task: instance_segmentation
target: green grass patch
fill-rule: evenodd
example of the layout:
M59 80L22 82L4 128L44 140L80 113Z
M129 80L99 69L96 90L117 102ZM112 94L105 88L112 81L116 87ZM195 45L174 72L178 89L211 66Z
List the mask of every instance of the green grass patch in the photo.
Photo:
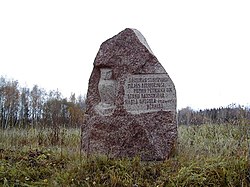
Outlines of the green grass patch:
M0 130L0 186L135 186L225 186L249 186L250 175L249 158L249 129L248 125L235 126L231 125L205 125L201 126L180 126L178 129L179 134L178 143L176 151L171 158L163 162L142 162L139 158L129 159L111 159L105 156L91 157L87 158L80 153L80 129L61 129L59 134L58 144L51 143L51 130L47 129L40 130L36 129L25 130L21 129Z

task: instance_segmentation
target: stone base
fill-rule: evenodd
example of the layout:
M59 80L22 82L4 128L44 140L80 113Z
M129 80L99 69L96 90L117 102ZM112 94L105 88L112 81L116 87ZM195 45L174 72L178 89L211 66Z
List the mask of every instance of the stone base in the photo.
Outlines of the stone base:
M159 112L137 115L136 119L133 115L119 116L115 116L111 118L106 116L96 116L92 117L87 120L88 124L84 124L82 128L83 135L82 139L83 149L87 154L96 155L106 155L112 158L130 158L138 155L143 160L163 160L168 158L176 142L177 132L177 127L175 123L175 115L171 112L159 111Z

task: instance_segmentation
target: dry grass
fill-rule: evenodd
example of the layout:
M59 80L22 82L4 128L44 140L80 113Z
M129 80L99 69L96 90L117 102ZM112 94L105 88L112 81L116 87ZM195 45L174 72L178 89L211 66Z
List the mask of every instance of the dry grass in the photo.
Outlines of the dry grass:
M160 186L249 186L249 139L249 124L242 124L238 126L228 125L213 125L191 126L190 127L182 126L178 127L179 137L176 153L170 159L163 162L141 162L137 157L132 160L127 159L113 160L103 156L86 158L80 154L80 129L61 129L56 144L53 139L53 131L46 129L31 129L27 130L19 129L0 130L0 186Z

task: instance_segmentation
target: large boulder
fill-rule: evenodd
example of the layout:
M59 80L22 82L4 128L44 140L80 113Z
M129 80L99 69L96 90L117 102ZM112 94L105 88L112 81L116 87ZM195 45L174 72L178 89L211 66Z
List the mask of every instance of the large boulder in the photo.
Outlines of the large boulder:
M167 158L171 152L176 142L177 136L176 107L176 92L174 84L169 76L152 52L145 39L138 30L132 29L126 29L102 44L95 59L92 73L89 82L86 103L87 101L87 109L85 122L82 127L82 143L83 149L87 154L102 155L106 155L113 158L130 157L138 156L143 160L163 160Z

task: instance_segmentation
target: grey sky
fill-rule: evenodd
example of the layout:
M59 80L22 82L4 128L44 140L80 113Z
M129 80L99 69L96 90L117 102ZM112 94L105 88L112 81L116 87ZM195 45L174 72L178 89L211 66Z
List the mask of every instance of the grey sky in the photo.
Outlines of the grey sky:
M36 84L46 89L59 89L66 98L73 92L77 94L86 94L88 81L93 65L94 59L102 42L128 27L138 29L144 36L153 52L174 81L177 92L178 109L188 106L198 109L225 106L231 103L250 104L250 67L250 1L211 0L207 1L195 0L163 1L134 1L130 0L124 1L111 0L101 1L94 0L88 1L45 0L41 1L27 0L0 1L0 74L18 80L23 85L31 86Z

